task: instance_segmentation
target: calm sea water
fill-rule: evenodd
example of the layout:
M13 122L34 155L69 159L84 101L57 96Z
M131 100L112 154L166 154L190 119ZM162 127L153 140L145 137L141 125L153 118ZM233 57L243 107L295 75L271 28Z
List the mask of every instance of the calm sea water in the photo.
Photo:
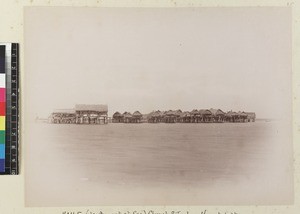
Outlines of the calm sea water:
M65 201L67 205L77 204L82 202L94 205L100 201L105 204L114 204L114 200L137 204L149 203L160 204L152 197L146 197L141 203L139 195L149 191L163 189L165 194L171 190L180 192L184 195L191 193L200 201L191 202L198 204L202 202L207 202L206 198L197 194L202 191L208 194L215 189L236 187L242 189L259 189L271 182L277 184L290 182L290 175L282 178L282 173L289 173L291 145L288 141L286 129L277 122L258 121L254 123L195 124L124 124L90 125L35 124L32 128L32 133L26 154L28 163L27 184L28 202L33 205L58 205ZM126 193L119 193L123 190L128 193L140 193L135 197L131 196L132 200L126 199ZM183 198L168 197L165 202L176 203ZM239 189L231 191L239 193ZM57 197L58 193L63 199Z

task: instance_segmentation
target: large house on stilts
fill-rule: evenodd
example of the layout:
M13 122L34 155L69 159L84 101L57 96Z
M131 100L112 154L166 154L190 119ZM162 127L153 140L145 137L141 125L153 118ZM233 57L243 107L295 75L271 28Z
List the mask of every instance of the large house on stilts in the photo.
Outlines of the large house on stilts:
M107 124L108 122L108 106L106 105L92 105L78 104L75 106L76 118L76 124Z
M72 109L65 109L55 110L49 117L49 122L51 123L68 124L107 124L108 122L108 109L107 105L92 105L78 104Z

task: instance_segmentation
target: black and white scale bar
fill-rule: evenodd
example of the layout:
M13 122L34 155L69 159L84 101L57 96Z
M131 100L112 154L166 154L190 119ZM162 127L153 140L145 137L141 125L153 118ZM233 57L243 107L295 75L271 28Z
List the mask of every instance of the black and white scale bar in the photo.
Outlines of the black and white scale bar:
M5 58L6 64L6 123L5 132L6 130L5 141L5 172L0 174L4 174L15 175L19 173L19 160L18 156L19 152L18 153L19 146L18 148L19 132L19 45L16 43L4 43L6 46L6 54Z

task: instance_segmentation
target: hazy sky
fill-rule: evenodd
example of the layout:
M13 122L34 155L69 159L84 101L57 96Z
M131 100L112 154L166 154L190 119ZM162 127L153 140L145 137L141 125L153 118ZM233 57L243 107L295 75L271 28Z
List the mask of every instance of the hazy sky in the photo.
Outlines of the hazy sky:
M267 118L278 118L287 116L291 110L291 12L289 8L217 8L145 9L131 8L125 9L107 8L103 9L89 8L50 8L32 7L25 10L25 100L25 107L31 116L46 116L55 108L71 108L76 104L108 104L110 116L115 110L119 112L140 110L143 114L158 109L163 110L174 109L191 110L195 108L220 108L225 111L232 110L256 111L258 117Z

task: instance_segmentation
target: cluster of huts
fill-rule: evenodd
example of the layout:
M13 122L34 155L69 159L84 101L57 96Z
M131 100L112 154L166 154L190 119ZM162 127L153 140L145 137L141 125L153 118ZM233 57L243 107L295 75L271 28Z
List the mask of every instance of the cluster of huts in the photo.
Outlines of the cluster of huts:
M138 111L136 111L132 114L129 112L124 112L122 115L120 112L116 112L113 114L112 121L114 123L174 123L220 123L229 122L236 123L255 122L256 116L254 112L244 112L239 111L239 112L230 111L225 113L220 109L214 109L203 109L199 110L195 109L189 112L189 111L174 110L164 111L154 111L148 114L142 114Z
M108 116L108 109L107 105L90 105L78 104L72 109L62 109L56 110L49 116L48 120L50 123L65 124L108 124L109 122L118 123L220 123L229 122L236 123L255 122L256 116L254 112L238 112L230 111L225 113L220 109L203 109L199 110L195 109L191 111L172 110L166 111L153 111L148 114L143 114L138 111L131 113L127 111L123 113L115 112L112 117L112 121Z
M74 106L76 107L72 109L60 109L56 110L49 116L48 120L50 123L69 124L107 124L108 122L108 109L107 105L89 105L79 104Z

